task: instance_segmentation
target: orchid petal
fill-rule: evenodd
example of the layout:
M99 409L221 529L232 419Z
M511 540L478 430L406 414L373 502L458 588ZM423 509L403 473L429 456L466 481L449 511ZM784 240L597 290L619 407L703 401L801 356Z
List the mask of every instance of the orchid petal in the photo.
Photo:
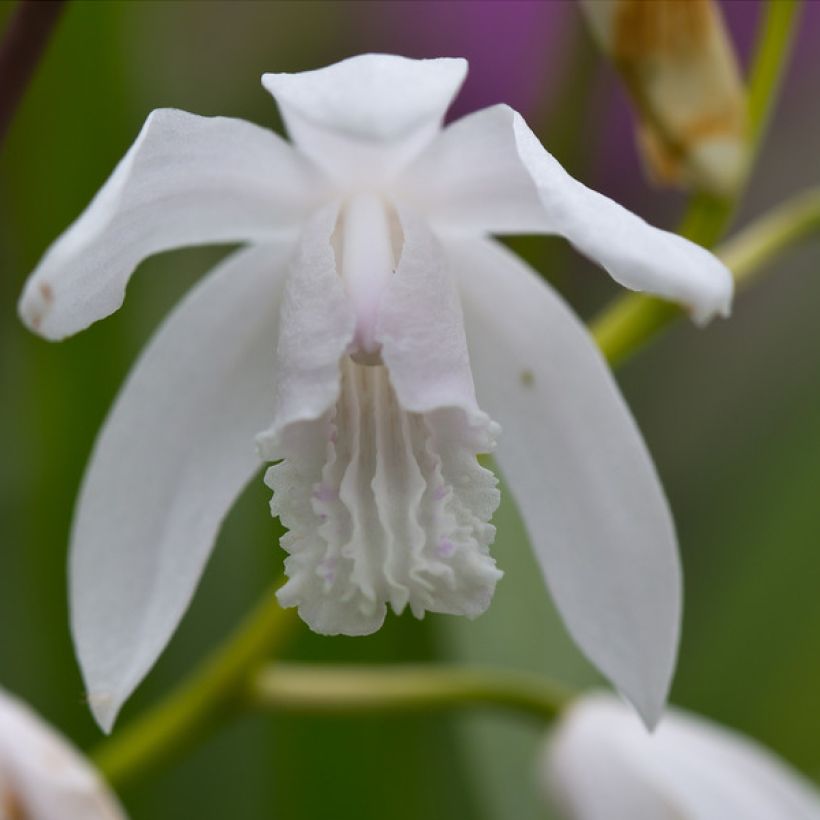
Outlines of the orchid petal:
M281 288L289 244L265 244L235 253L220 265L175 308L134 367L99 436L83 484L74 523L70 565L70 589L72 629L93 712L103 729L109 730L120 707L148 671L172 635L190 601L227 510L261 464L254 448L254 436L270 419L273 404L274 362Z
M30 328L49 339L61 339L116 311L122 304L128 279L139 262L152 254L180 246L264 239L294 233L308 211L319 175L297 152L272 132L243 121L219 117L206 118L171 109L152 111L137 139L87 209L49 249L28 281L19 304L20 315Z
M653 725L660 717L673 671L679 635L681 581L674 530L664 493L639 432L603 360L582 324L551 288L510 252L490 240L448 241L448 253L459 276L474 375L481 404L503 427L497 460L515 496L547 582L568 629L581 649L636 707L648 725Z
M548 798L559 803L574 820L724 820L731 817L746 820L818 820L820 816L820 793L811 783L753 740L699 717L675 709L666 714L653 735L646 732L624 705L608 695L587 696L569 708L544 752L543 779Z
M700 324L719 314L729 314L733 288L731 273L713 254L680 236L653 227L623 207L572 178L544 148L519 114L506 106L498 105L475 113L449 126L404 173L398 184L408 199L416 204L440 230L475 233L543 233L563 235L583 254L604 267L617 282L632 290L645 291L685 305Z
M96 771L70 744L21 701L0 690L0 817L10 820L14 818L32 818L38 820L123 820L125 816L115 798Z
M464 80L467 69L466 60L448 58L417 60L386 54L368 54L350 58L324 68L295 74L264 74L262 83L277 101L291 137L301 150L338 179L355 179L361 183L365 174L372 178L392 170L415 154L432 139L440 126L447 108Z
M409 209L402 209L399 214L402 248L397 268L381 301L376 339L382 346L382 359L389 369L393 385L404 408L418 414L445 407L459 407L470 417L478 420L487 419L477 403L464 327L464 321L454 275L449 269L447 257L439 241L423 221Z
M336 268L336 257L331 243L338 219L338 207L329 205L313 216L304 229L297 250L289 264L281 309L280 328L276 353L278 375L272 420L267 418L268 429L257 436L257 442L264 459L272 461L287 457L288 452L311 447L311 443L303 440L303 423L315 421L334 405L339 394L341 377L339 363L354 338L355 316ZM322 446L320 442L312 442L313 446Z

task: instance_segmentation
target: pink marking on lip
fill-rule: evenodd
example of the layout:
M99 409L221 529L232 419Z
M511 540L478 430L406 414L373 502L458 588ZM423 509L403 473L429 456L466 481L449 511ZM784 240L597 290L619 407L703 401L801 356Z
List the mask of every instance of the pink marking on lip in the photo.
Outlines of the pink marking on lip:
M338 491L335 489L324 484L316 484L313 490L313 498L321 502L326 502L335 501L338 497Z
M326 559L319 564L316 571L319 576L325 581L328 586L333 584L336 578L336 572L337 560L334 556Z
M445 485L439 485L434 491L433 496L434 501L441 501L446 497L448 490Z
M452 556L456 550L456 545L447 537L440 539L438 546L438 553L443 557L447 558Z

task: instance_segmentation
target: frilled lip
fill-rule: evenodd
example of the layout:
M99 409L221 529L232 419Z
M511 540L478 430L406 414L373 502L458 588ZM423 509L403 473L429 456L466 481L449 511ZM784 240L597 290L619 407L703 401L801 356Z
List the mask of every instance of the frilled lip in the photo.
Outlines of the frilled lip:
M451 407L421 414L406 411L397 400L388 369L383 365L359 364L346 357L342 364L342 390L334 407L317 420L300 422L288 437L282 461L269 469L265 481L273 491L271 509L289 531L280 544L289 554L284 566L289 580L277 593L282 606L295 606L313 631L323 634L368 635L381 627L389 605L397 614L408 608L419 619L428 611L475 617L487 609L500 574L488 550L496 531L489 522L500 499L493 474L476 461L477 450L491 444L490 421L481 430L465 426L463 413Z

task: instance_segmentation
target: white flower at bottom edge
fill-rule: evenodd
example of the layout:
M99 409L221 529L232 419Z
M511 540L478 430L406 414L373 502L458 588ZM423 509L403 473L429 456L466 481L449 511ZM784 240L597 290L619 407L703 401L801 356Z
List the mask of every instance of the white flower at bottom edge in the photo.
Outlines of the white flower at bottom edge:
M114 796L87 760L21 701L0 690L0 820L124 820L125 816Z
M614 696L602 694L583 697L570 707L547 742L538 774L546 798L569 820L820 820L820 793L815 786L758 743L730 729L676 709L667 710L653 734L646 731L628 707Z
M262 78L278 102L294 144L247 122L163 110L153 111L134 145L81 217L50 248L26 285L19 309L28 326L51 340L71 335L119 308L135 265L152 253L183 245L237 241L248 243L217 267L168 318L131 373L97 441L80 496L73 528L70 567L72 629L93 710L106 729L166 644L192 597L221 521L260 463L253 441L266 461L281 461L267 473L274 509L291 532L283 539L288 577L280 597L320 633L364 634L379 629L387 607L478 616L488 605L500 573L488 552L498 494L493 476L475 461L505 428L496 458L523 514L536 554L567 626L580 647L652 723L662 709L674 665L680 617L680 576L673 525L659 481L636 426L588 332L551 288L489 234L550 233L563 235L626 286L681 301L699 322L728 311L733 285L726 267L701 248L647 223L569 177L513 110L499 104L441 129L443 115L467 72L460 59L417 60L366 54L317 71Z

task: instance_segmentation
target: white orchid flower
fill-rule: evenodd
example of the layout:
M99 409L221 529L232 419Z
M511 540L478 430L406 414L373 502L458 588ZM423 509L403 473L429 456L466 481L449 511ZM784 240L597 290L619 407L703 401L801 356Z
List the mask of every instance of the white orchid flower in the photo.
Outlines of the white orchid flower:
M467 73L465 60L365 55L305 74L266 74L262 82L277 100L294 144L247 122L158 109L88 209L48 251L25 288L19 309L28 326L51 340L69 336L119 308L133 268L149 254L182 245L241 241L249 244L220 263L168 318L134 368L97 441L77 507L70 561L72 628L93 711L106 729L168 641L190 601L225 513L260 465L253 439L268 462L273 511L290 531L281 544L290 554L281 600L320 633L366 634L380 628L387 607L476 616L487 608L501 573L488 553L499 496L492 474L476 462L505 428L497 460L516 498L550 587L574 640L652 723L660 713L675 662L681 585L674 532L666 500L640 435L599 353L582 325L548 285L488 234L560 233L624 284L685 303L699 322L728 311L732 288L729 272L707 251L647 223L569 177L516 112L503 105L482 110L442 130L443 115Z
M759 744L738 733L683 711L668 710L652 735L636 721L633 712L614 696L598 694L579 699L569 710L546 745L538 777L548 799L570 820L820 820L820 794L815 786Z
M126 817L113 795L92 766L64 739L19 700L0 690L0 820L121 820Z

